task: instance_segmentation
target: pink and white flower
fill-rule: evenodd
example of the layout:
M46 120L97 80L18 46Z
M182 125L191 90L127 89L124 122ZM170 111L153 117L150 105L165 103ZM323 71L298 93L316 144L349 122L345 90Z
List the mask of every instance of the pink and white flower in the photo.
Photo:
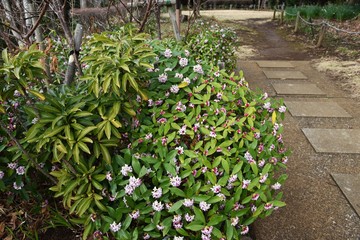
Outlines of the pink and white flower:
M185 215L185 220L188 222L190 222L194 220L195 216L193 215L191 215L187 213Z
M282 185L278 182L277 182L270 187L275 190L279 190L280 189Z
M110 230L113 232L118 232L119 231L121 227L121 223L118 223L118 225L115 221L111 224L110 225Z
M245 225L241 225L241 233L240 231L241 235L246 235L249 231L249 227Z
M184 199L183 205L186 207L192 207L194 203L194 200L192 199Z
M161 83L166 83L167 81L167 74L165 73L161 74L160 74L158 78L158 81Z
M280 106L278 110L281 114L282 113L286 112L286 107L284 106Z
M133 212L128 215L133 219L137 219L140 215L140 211L138 210L133 210L135 211L131 211Z
M126 164L121 168L121 174L124 176L128 176L128 172L129 173L133 171L132 167Z
M158 202L157 200L153 202L152 206L153 210L159 212L163 210L164 208L164 204L159 201Z
M170 58L172 55L172 51L170 49L166 49L164 52L164 56L167 58Z
M175 148L177 151L179 155L180 153L180 155L184 153L184 150L182 146L179 146Z
M154 187L152 193L153 198L157 198L157 199L161 197L162 195L162 188L160 188Z
M180 58L179 63L181 67L184 67L188 65L188 59L186 58Z
M204 211L208 211L210 208L211 204L206 203L205 201L201 201L199 204L200 209Z
M170 180L170 184L174 187L179 187L181 184L181 178L178 176L174 176L176 177L171 177Z
M172 93L176 93L175 94L179 92L179 88L178 85L172 85L170 88L170 92Z
M251 180L244 179L242 182L242 188L245 189L246 189L251 182Z
M219 185L215 185L210 189L216 194L221 192L221 186Z

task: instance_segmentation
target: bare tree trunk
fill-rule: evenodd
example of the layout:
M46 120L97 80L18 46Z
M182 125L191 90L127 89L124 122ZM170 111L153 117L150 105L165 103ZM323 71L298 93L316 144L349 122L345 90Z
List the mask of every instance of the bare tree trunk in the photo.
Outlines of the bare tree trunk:
M87 0L80 0L80 8L87 8Z
M81 46L82 41L83 31L82 25L78 24L77 25L75 30L74 39L74 48L69 58L68 67L65 76L65 83L66 85L70 85L74 80L76 65L79 64L78 60L78 56ZM81 71L81 68L78 70Z
M3 7L4 5L5 15L6 19L9 21L11 29L11 32L13 35L17 40L19 46L23 46L24 44L22 41L22 37L19 30L16 25L16 22L14 18L16 16L12 15L12 10L10 4L8 0L1 0Z

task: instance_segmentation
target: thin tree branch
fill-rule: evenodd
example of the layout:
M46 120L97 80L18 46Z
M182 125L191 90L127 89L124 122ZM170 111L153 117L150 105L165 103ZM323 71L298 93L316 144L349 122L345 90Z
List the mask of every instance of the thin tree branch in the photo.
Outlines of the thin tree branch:
M43 15L44 16L49 5L49 3L50 2L46 1L44 6L36 22L30 30L24 37L26 39L28 39L34 32L39 25L41 20L42 20Z
M30 161L38 171L39 171L50 180L55 184L57 184L57 183L56 179L52 177L52 176L39 166L39 165L29 154L22 146L19 142L11 133L6 127L3 122L0 121L0 126L7 134L11 139L12 141L16 143L17 146L20 150Z
M145 15L138 31L139 33L143 31L145 26L145 22L146 23L151 12L152 2L152 0L149 0L147 5L147 9L146 10Z

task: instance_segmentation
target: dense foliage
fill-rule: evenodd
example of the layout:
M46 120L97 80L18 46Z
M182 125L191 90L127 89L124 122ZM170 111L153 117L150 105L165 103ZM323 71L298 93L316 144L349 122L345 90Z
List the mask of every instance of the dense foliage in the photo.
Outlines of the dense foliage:
M233 34L227 30L208 31L204 33L208 40L206 47L227 46L220 52L213 51L215 55L199 54L198 48L206 44L194 44L199 37L194 36L188 45L182 45L176 42L149 40L145 34L135 34L132 27L126 26L119 31L103 33L91 37L84 48L84 76L73 86L51 85L42 93L42 67L38 63L42 55L34 48L12 58L4 50L1 71L1 118L10 126L1 125L2 136L7 136L1 139L0 190L14 195L36 195L43 190L33 184L36 180L51 190L67 212L65 218L82 227L84 240L91 236L95 239L146 239L150 238L193 239L236 239L249 232L249 225L259 217L268 216L276 209L285 205L281 200L282 195L279 190L287 177L278 170L285 168L289 153L283 144L281 120L286 109L281 103L268 98L267 94L251 92L241 72L237 75L228 70L234 68L234 59L227 44L232 41ZM23 123L18 133L10 117L16 113L16 120ZM49 182L31 172L40 172L55 183ZM227 69L220 70L217 66L219 60L225 62ZM29 79L22 85L15 85L22 78ZM14 107L14 99L19 102L20 97L24 103Z
M313 5L307 5L296 7L286 7L286 13L290 13L285 17L291 18L295 18L297 13L299 11L301 16L307 19L316 19L320 18L330 20L337 20L342 21L349 20L354 18L360 14L360 5L342 5L330 4L325 6Z

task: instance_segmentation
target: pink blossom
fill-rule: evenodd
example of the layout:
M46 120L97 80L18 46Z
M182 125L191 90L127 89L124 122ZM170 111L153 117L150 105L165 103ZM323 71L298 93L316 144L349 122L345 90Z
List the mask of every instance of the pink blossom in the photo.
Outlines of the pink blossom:
M133 212L128 215L133 219L137 219L140 215L140 211L138 210L134 210Z
M160 198L162 195L162 188L160 188L154 187L152 193L153 198Z
M201 201L199 205L200 209L204 211L208 211L210 208L211 204L207 204L205 201Z
M175 148L177 151L179 155L180 153L180 155L184 153L184 150L182 146L179 146Z
M111 225L110 223L110 230L113 232L118 232L119 231L121 227L121 223L116 224L115 220Z
M277 182L270 187L275 190L279 190L281 188L281 184L278 182Z
M233 218L231 218L231 225L233 226L237 226L237 225L239 222L239 218L237 217Z
M179 176L175 176L175 177L170 178L170 184L175 187L177 187L181 185L181 178Z
M193 206L194 200L192 199L184 199L183 205L186 207L190 207Z
M215 185L210 189L215 193L219 193L221 190L221 186L219 185Z
M249 231L249 227L245 225L241 225L241 235L246 235Z
M185 220L188 222L190 222L194 220L195 216L193 215L189 215L187 212L185 215Z
M251 180L248 180L244 179L242 183L242 188L245 189L246 189L251 182Z
M164 204L159 201L159 203L157 200L153 202L152 206L153 210L158 212L163 210L164 206Z
M273 208L273 204L271 203L266 203L264 207L265 210L269 210Z
M209 235L211 235L213 228L213 226L206 226L201 230L202 234Z
M132 167L126 164L121 168L121 174L124 176L128 176L128 173L133 171Z

